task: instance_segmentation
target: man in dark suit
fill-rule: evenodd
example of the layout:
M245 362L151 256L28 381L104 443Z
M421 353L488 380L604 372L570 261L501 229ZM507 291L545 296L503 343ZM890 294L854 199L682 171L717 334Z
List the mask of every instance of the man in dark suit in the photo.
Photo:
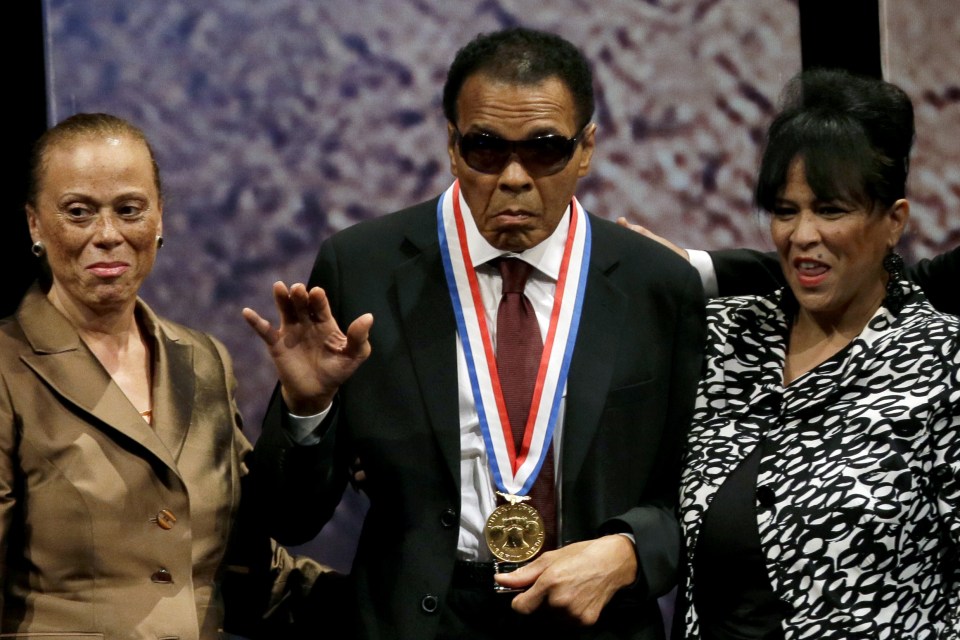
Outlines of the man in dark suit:
M640 225L630 224L622 217L618 223L662 244L692 263L702 275L706 295L711 296L735 296L767 293L786 284L776 253L745 249L702 251L685 249ZM920 287L932 305L939 311L960 316L960 296L957 284L960 280L960 246L929 259L924 259L905 268L904 275Z
M692 410L703 341L703 292L696 271L664 246L584 212L573 194L578 180L588 173L595 143L592 79L588 64L576 47L556 36L523 28L479 36L456 54L443 91L453 183L443 196L337 233L321 246L308 286L273 285L281 322L277 330L249 308L243 314L277 359L280 382L254 453L265 514L277 539L293 545L311 539L329 519L348 481L349 465L359 457L370 502L350 578L352 609L340 611L355 638L403 638L662 638L664 631L657 600L675 585L679 541L676 517L680 444ZM531 345L530 332L501 322L508 318L538 332L531 369L520 377L505 344ZM285 358L288 349L304 340L315 345L315 359ZM518 262L527 278L519 293L511 283ZM529 383L530 400L515 401L514 392ZM500 311L515 302L522 311Z

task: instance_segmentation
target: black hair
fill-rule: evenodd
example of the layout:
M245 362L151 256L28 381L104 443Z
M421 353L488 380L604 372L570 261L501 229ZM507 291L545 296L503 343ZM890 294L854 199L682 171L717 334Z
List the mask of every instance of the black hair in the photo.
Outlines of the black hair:
M578 130L587 125L594 113L593 77L588 61L574 45L558 35L522 27L514 27L487 34L480 34L458 51L449 69L443 92L443 106L445 117L456 126L457 120L457 100L467 78L477 74L483 74L494 80L520 85L532 85L555 76L566 85L573 97Z
M888 207L905 195L910 151L915 134L912 102L904 91L895 85L879 79L854 75L842 70L816 69L798 74L785 87L781 110L769 127L755 192L755 203L762 209L772 212L785 184L790 167L795 159L803 160L806 181L818 199L855 202L869 209L878 204Z

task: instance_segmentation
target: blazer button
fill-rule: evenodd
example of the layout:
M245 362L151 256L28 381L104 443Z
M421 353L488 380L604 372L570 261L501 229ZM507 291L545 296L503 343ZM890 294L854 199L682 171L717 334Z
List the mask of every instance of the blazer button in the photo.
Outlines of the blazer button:
M162 509L157 514L154 520L159 527L165 530L169 530L173 528L177 521L175 514L171 511L167 509Z
M764 485L757 488L756 495L757 500L761 506L768 508L772 507L775 503L775 495L773 490L768 486Z
M451 528L458 524L458 517L456 511L450 508L443 511L440 517L440 522L444 528Z
M172 575L167 569L161 568L152 574L151 578L152 582L162 584L173 584L174 581Z
M439 596L427 594L421 601L421 608L425 613L434 614L438 610L439 604Z

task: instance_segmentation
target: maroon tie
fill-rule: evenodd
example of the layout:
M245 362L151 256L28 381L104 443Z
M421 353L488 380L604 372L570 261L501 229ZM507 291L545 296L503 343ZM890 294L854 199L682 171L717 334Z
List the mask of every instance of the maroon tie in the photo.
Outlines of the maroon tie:
M525 283L533 268L529 264L517 258L502 258L497 261L503 284L497 319L497 369L516 449L519 453L534 391L543 347L538 321L531 303L524 294ZM546 533L543 550L555 549L556 521L553 450L552 442L530 493L530 503L543 517Z

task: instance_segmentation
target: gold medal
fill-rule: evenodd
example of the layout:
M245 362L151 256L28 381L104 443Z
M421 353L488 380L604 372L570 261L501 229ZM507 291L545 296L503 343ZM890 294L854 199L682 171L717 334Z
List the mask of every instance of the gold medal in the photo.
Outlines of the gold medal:
M543 519L534 507L521 503L530 496L518 496L497 493L507 499L508 503L498 506L488 518L484 530L484 536L489 549L497 559L507 562L526 562L535 557L541 550L545 539L545 531Z

